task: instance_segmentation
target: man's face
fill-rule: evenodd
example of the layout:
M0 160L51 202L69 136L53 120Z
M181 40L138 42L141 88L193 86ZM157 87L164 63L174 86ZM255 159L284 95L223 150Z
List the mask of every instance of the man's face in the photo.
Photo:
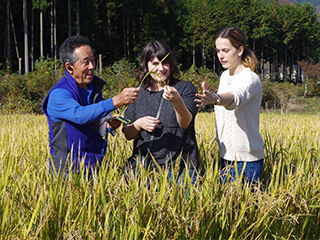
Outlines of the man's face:
M95 59L93 53L93 51L89 45L84 45L80 47L75 49L75 53L77 56L77 60L72 67L72 71L70 71L71 75L76 79L78 87L82 87L87 88L87 85L93 81L94 73L96 65Z

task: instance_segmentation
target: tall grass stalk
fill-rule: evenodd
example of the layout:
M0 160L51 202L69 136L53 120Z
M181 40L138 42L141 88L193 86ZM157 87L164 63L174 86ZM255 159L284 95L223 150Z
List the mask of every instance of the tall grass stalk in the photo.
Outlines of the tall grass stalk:
M122 133L110 138L105 160L91 183L81 176L70 174L64 182L52 178L48 171L48 161L49 155L46 118L41 115L0 115L0 203L0 239L136 239L320 239L320 233L320 160L320 115L282 114L263 112L261 116L261 132L265 142L265 157L263 179L252 194L250 186L244 185L239 181L221 186L219 182L219 153L216 141L214 113L198 113L196 120L196 128L200 159L199 180L195 186L190 186L187 176L184 182L168 181L168 171L153 171L142 168L139 176L129 175L125 177L123 173L125 160L130 156L132 143L125 140Z

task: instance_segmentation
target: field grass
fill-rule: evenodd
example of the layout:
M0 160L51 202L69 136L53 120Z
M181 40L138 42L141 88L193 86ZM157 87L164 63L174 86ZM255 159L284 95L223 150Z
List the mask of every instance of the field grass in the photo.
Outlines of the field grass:
M261 117L261 132L265 142L265 157L263 179L253 194L251 188L236 182L231 185L219 186L218 163L219 153L215 138L214 113L199 113L196 120L196 127L200 156L200 178L197 186L189 186L187 180L181 184L167 182L167 171L155 172L142 171L139 178L131 176L125 179L123 175L124 160L130 155L132 143L125 141L122 133L109 138L108 151L103 165L91 184L81 177L70 175L64 183L52 179L48 172L48 160L49 154L46 118L42 115L0 115L0 239L181 239L320 239L320 114L313 114L262 112Z

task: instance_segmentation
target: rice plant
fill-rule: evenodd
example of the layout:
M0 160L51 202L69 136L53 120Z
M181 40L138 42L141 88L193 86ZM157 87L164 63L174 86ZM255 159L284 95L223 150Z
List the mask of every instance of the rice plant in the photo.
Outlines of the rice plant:
M306 115L290 113L282 114L264 111L261 115L261 132L265 142L265 155L263 179L252 194L250 186L242 185L240 181L222 186L219 183L219 153L216 141L214 113L199 113L196 118L196 128L200 159L199 180L195 186L191 186L187 177L185 182L168 181L168 171L148 171L142 168L138 175L124 175L125 160L131 155L132 142L126 141L120 131L115 137L109 136L108 150L104 161L91 182L80 176L71 173L63 182L52 178L48 171L49 152L46 120L44 115L0 115L1 124L0 130L0 239L7 239L320 239L320 114Z

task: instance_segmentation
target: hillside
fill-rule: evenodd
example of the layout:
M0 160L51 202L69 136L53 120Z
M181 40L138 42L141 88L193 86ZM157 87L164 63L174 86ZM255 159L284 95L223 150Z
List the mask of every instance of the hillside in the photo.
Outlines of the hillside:
M278 0L278 2L280 5L287 4L291 4L293 3L288 0Z
M281 4L291 4L295 2L302 4L305 3L309 3L313 5L316 9L316 11L319 15L320 11L320 0L279 0L277 1Z
M320 0L295 0L290 2L297 2L301 4L306 2L311 3L314 7L318 7L320 4Z

